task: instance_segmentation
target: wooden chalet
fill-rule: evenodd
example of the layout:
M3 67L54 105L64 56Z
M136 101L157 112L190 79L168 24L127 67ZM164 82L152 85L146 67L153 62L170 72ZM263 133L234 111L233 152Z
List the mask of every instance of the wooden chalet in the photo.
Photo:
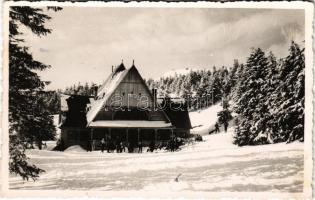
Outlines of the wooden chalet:
M93 149L97 149L102 138L108 140L125 142L137 144L138 141L142 141L143 145L148 145L152 140L159 141L168 141L172 136L183 137L187 137L190 133L191 125L188 113L187 108L184 104L176 104L164 99L162 103L157 103L156 96L156 90L150 90L145 83L134 64L127 70L123 63L112 69L112 73L102 85L101 87L96 89L94 96L86 96L74 95L68 96L64 95L61 102L62 106L60 117L61 138L65 148L74 145L80 145L85 147L92 141Z

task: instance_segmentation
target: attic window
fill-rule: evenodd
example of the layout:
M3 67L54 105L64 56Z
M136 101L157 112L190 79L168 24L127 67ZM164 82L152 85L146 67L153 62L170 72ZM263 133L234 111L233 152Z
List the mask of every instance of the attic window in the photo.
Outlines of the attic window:
M125 92L122 92L122 95L125 96Z
M134 94L133 90L132 92L131 90L131 94Z
M139 96L141 96L141 93L139 93Z

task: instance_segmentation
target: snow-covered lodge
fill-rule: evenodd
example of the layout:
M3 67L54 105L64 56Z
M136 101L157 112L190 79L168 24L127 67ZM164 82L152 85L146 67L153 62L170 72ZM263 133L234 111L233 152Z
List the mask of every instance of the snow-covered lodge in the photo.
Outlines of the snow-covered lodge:
M127 70L123 63L118 66L112 68L112 72L101 87L95 89L95 96L83 96L79 95L63 96L61 103L62 111L60 115L60 120L61 138L65 147L73 145L79 145L84 146L89 145L89 142L94 144L94 148L98 148L101 139L125 142L137 144L139 140L146 146L150 141L167 141L173 136L182 137L186 137L190 134L191 124L188 113L187 108L184 103L176 103L169 100L164 100L158 104L156 94L156 89L150 90L145 83L134 64Z

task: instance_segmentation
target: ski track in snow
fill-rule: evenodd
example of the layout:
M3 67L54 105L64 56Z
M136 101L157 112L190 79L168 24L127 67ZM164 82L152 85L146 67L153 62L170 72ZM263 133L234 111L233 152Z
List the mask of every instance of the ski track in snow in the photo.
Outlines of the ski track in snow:
M126 153L116 154L118 153L85 152L76 151L60 152L32 150L28 151L30 161L46 171L37 181L23 181L20 177L10 176L10 189L37 189L83 190L122 191L184 191L231 192L303 192L303 143L296 142L288 144L283 143L270 145L239 147L232 144L232 138L233 126L226 133L203 136L205 141L185 146L179 152L167 152L161 151L157 153L130 154ZM179 182L173 181L180 173Z

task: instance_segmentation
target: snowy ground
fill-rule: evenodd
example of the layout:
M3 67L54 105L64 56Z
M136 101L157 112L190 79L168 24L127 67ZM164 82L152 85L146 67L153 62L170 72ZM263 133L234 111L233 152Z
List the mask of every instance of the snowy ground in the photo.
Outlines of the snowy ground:
M217 121L217 112L223 108L218 104L203 110L190 113L193 133L203 135L204 141L188 145L178 152L167 152L163 151L155 153L130 154L126 153L119 154L115 153L87 152L77 147L71 147L64 152L49 151L55 146L54 142L47 142L47 150L29 150L26 154L30 157L30 161L46 171L36 182L31 181L27 182L15 176L10 176L10 189L35 189L86 190L114 191L183 192L286 192L303 192L303 143L296 142L289 144L277 144L249 147L238 147L232 144L233 127L229 128L227 133L222 133L214 135L207 135ZM174 181L178 175L178 182ZM234 125L231 120L230 125Z
M57 189L66 190L70 189L85 190L146 191L176 192L195 191L222 192L226 191L233 192L303 192L303 143L277 144L249 147L238 147L232 144L232 135L233 128L229 128L228 133L222 133L215 135L208 135L204 136L205 141L186 146L181 151L152 153L134 154L123 153L119 154L113 153L87 152L74 148L66 152L56 152L45 150L32 150L27 152L32 162L46 171L36 182L31 181L25 182L18 177L10 177L10 189ZM174 179L180 174L178 183Z

